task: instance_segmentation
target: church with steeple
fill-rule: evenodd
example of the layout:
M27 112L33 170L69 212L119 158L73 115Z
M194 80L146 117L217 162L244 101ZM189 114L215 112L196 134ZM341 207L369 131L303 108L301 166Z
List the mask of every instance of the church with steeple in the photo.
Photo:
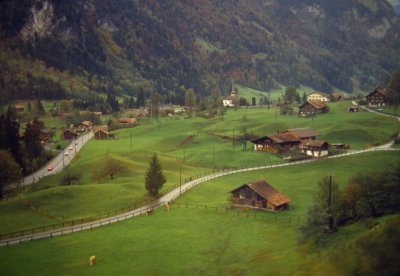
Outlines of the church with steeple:
M235 82L233 79L232 82L230 92L230 96L227 96L223 98L223 106L226 107L232 107L237 106L239 102L238 99L238 93L236 88L235 87Z

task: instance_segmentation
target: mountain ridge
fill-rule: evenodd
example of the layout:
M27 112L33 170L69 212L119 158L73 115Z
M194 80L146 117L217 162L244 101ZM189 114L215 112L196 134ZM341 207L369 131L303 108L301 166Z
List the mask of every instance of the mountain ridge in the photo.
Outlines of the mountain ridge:
M60 82L65 94L72 94L78 88L86 92L125 94L135 95L139 88L174 95L182 100L184 90L192 86L198 94L207 95L215 87L226 92L232 78L242 85L264 90L272 89L282 85L305 85L328 92L335 88L350 92L356 89L366 90L383 83L389 74L400 66L400 21L387 1L370 0L366 1L355 0L351 1L291 0L279 1L271 0L193 1L179 0L172 3L165 1L122 0L117 2L102 0L69 1L51 0L44 1L26 0L15 3L9 0L0 3L1 13L0 51L11 51L17 59L49 68L55 72L52 81L56 84ZM5 54L0 61L0 72L17 71ZM15 87L2 75L0 88L12 97ZM18 81L21 87L27 87L28 79L23 76ZM40 77L49 78L26 70L35 80ZM66 84L62 79L66 74L73 84Z

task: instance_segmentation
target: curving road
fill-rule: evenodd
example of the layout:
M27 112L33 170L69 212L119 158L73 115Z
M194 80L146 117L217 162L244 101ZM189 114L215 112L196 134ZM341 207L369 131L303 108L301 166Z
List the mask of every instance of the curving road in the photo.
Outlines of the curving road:
M71 142L66 149L62 151L59 155L55 157L43 167L34 173L24 178L20 181L19 185L24 186L30 185L36 182L43 177L61 172L73 159L76 155L82 148L93 136L93 132L89 131ZM49 166L53 167L51 171L48 170Z

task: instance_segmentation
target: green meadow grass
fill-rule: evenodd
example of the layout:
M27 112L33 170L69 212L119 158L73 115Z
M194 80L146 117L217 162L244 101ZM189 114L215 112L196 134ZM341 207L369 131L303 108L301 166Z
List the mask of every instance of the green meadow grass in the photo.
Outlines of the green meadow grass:
M388 141L390 136L397 128L397 120L366 112L354 113L347 112L349 102L330 103L330 113L311 118L300 118L296 116L276 116L276 109L258 109L229 109L224 116L210 119L196 118L162 119L158 122L147 122L135 128L115 131L117 139L101 141L93 140L87 143L77 157L68 167L68 171L81 174L79 183L69 186L60 186L60 180L67 171L43 179L20 195L20 201L13 200L0 203L0 217L9 223L0 224L0 233L12 232L42 225L86 217L100 215L150 199L144 188L144 180L150 157L154 152L158 153L167 181L163 190L180 183L179 168L182 160L182 179L212 171L215 168L232 168L245 165L254 166L267 163L281 161L279 157L266 153L252 151L252 144L248 143L246 151L241 144L232 145L232 137L241 135L244 128L249 132L260 136L295 127L311 127L320 132L322 138L332 143L339 142L350 144L353 149L368 147L369 145ZM93 178L95 171L102 170L108 158L123 167L113 180L108 177L101 179L100 184ZM25 213L32 218L28 220L18 219ZM27 203L34 208L26 208ZM188 140L189 135L194 137Z
M332 236L321 255L317 255L315 250L299 243L299 223L304 222L306 211L311 202L319 180L332 169L335 180L343 187L350 176L370 170L380 170L389 165L400 161L400 155L396 152L375 152L337 159L325 160L313 163L232 175L216 179L202 184L186 193L172 204L169 212L164 208L157 209L153 216L142 216L92 230L0 248L0 264L2 275L38 275L79 275L93 273L101 275L118 274L155 275L233 275L264 275L271 273L282 275L309 275L308 268L318 262L328 262L329 252L344 244L350 243L368 230L361 223L342 228ZM225 211L225 207L229 202L229 192L240 185L261 178L265 179L291 199L291 210L277 213L250 211L243 211L238 214L236 210ZM219 207L219 212L211 208L197 207L185 207L187 202ZM93 254L97 259L97 264L93 267L89 267L89 258ZM337 272L332 266L324 271L324 275Z

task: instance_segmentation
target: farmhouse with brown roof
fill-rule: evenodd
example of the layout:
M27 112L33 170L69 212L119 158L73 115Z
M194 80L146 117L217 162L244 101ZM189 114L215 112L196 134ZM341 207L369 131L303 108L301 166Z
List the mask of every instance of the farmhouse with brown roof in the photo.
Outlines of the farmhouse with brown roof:
M381 87L378 87L376 88L366 96L367 100L369 106L385 106L389 101L389 97L387 96L385 88Z
M316 114L321 113L325 113L329 112L329 109L324 102L320 101L308 101L299 106L299 115L305 117Z
M101 140L108 139L110 135L109 131L107 126L101 126L99 127L95 127L93 130L95 140Z
M297 128L293 129L289 129L286 131L276 134L264 136L254 139L250 141L254 144L254 151L266 151L270 152L287 151L292 150L298 148L303 141L315 140L318 135L318 132L310 128Z
M232 199L235 206L243 206L260 209L266 209L276 211L289 209L289 205L290 199L282 194L267 182L263 180L258 180L252 183L245 184L231 191L232 195Z

